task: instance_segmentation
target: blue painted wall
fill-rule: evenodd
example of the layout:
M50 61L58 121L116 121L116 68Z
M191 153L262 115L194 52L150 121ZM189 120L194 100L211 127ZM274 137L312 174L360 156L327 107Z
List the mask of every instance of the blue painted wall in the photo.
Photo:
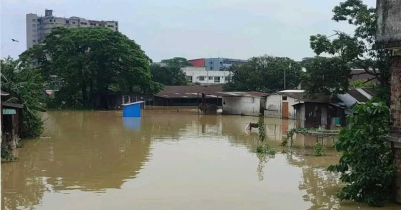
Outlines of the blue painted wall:
M123 106L123 117L141 117L141 103L136 103L138 104L126 105L128 106Z

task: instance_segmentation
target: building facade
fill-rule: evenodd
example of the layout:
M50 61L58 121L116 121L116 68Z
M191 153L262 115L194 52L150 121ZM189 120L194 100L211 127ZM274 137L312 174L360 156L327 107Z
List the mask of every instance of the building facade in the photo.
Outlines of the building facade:
M205 68L207 67L196 67L190 66L188 67L183 67L182 69L184 72L186 76L188 82L194 83L205 84L224 84L231 80L231 77L232 73L228 71L210 71Z
M199 58L201 59L197 59L189 60L189 62L195 67L204 67L209 71L225 71L229 69L233 64L242 63L248 62L245 60L238 59L222 58Z
M118 21L108 21L88 20L83 18L77 17L72 17L68 18L62 17L57 17L53 16L53 10L45 10L45 16L40 16L31 13L26 15L26 29L27 49L31 48L34 45L42 42L46 35L50 33L53 28L58 27L74 28L81 27L102 26L110 28L111 30L118 31Z

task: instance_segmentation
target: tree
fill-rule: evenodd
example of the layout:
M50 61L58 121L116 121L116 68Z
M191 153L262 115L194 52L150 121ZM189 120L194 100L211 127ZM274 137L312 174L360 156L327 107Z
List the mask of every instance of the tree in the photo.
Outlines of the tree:
M181 68L177 66L171 66L167 64L166 66L162 66L158 64L152 64L151 67L151 71L153 80L164 85L184 85L188 84L186 79L185 74Z
M324 52L339 58L345 63L351 66L349 67L364 69L364 72L359 74L367 74L371 75L379 82L380 86L383 90L381 93L385 92L384 97L382 93L383 101L389 101L390 93L389 89L391 76L390 67L390 59L391 55L388 50L377 49L374 47L376 31L376 12L375 8L369 8L360 0L348 0L341 3L333 9L334 15L332 19L337 22L346 21L350 24L356 26L355 31L353 35L349 35L343 32L336 31L333 35L329 36L318 34L310 37L310 41L311 47L318 56ZM338 69L339 74L344 70ZM349 69L348 75L352 75ZM319 82L317 81L307 81L310 82Z
M42 44L28 50L21 55L22 59L36 59L37 65L35 67L41 70L42 74L46 76L53 75L57 76L62 82L62 86L56 94L56 101L59 105L64 104L71 107L98 108L107 108L107 95L109 91L129 91L138 90L145 93L151 93L158 92L161 88L160 84L156 83L151 80L150 66L151 61L145 54L141 48L135 42L119 32L103 27L90 27L86 28L75 28L71 29L63 28L54 28L50 34L46 36Z
M339 140L335 145L335 149L343 154L340 159L339 164L330 166L327 170L341 172L340 180L347 184L338 192L338 197L343 200L352 200L365 202L372 206L383 206L390 194L391 184L396 171L395 165L393 163L393 157L389 140L386 136L390 132L389 123L389 108L383 102L379 103L369 103L362 105L355 106L353 110L355 114L347 118L349 126L340 131Z
M15 103L21 103L23 107L22 115L20 116L21 128L21 138L39 137L43 130L43 124L40 117L37 112L39 111L43 111L44 95L44 91L43 80L40 72L36 69L30 67L30 64L25 63L18 60L14 60L10 57L0 60L1 66L1 89L7 92L12 96L9 100Z
M184 67L188 66L192 66L192 65L186 58L180 57L175 57L171 59L167 59L161 60L161 63L164 63L169 66Z
M328 94L335 93L345 93L348 89L349 84L348 79L351 78L349 66L340 59L336 57L332 58L320 57L316 57L312 58L307 58L303 59L302 64L306 71L301 75L302 81L302 86L308 94L313 95L316 93L324 93Z
M224 86L224 89L228 91L253 91L272 92L284 89L284 76L285 74L286 86L287 89L292 89L297 87L300 81L301 65L297 62L289 58L283 57L262 56L251 58L248 62L234 65L229 68L233 75L231 81Z

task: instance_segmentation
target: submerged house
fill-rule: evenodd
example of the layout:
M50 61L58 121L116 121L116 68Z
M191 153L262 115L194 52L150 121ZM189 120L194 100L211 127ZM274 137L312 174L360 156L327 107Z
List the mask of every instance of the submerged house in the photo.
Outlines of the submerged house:
M222 98L218 94L223 91L223 85L210 85L206 86L198 85L196 86L165 86L164 89L155 95L154 94L153 104L151 105L158 106L198 106L202 101L202 94L204 97L203 102L207 104L213 104L221 107L222 102Z
M254 92L222 92L219 94L223 97L222 112L223 114L244 115L254 116L258 116L264 113L266 103L266 99L267 93L258 92L252 91Z
M324 94L313 97L308 97L304 91L298 91L294 92L288 91L281 94L299 100L293 106L296 114L296 118L298 121L297 127L314 128L334 129L337 127L342 127L346 125L346 115L351 114L352 112L352 107L357 104L361 104L369 101L372 97L374 91L373 88L355 88L348 90L346 94L330 95L324 95Z
M264 117L275 118L296 119L296 113L295 108L292 106L300 101L299 100L290 96L289 96L284 93L292 93L303 92L303 90L284 90L273 94L269 94L266 98L266 106L265 104L266 109L264 111Z
M12 149L15 149L18 143L20 134L20 128L21 124L20 120L20 116L22 113L23 104L11 103L4 101L8 98L9 94L1 90L1 132L2 143L5 143L10 145Z

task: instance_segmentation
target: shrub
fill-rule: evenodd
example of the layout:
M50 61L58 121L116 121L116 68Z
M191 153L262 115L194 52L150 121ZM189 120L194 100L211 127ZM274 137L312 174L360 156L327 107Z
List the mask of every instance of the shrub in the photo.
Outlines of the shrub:
M346 184L338 193L338 197L343 200L352 200L364 202L371 206L383 206L390 193L391 185L396 169L393 163L393 157L389 141L385 135L389 133L389 108L383 103L367 103L367 104L355 106L353 110L355 114L347 118L349 126L340 131L339 140L335 145L335 149L344 153L340 159L339 164L330 166L327 170L341 172L340 180Z

